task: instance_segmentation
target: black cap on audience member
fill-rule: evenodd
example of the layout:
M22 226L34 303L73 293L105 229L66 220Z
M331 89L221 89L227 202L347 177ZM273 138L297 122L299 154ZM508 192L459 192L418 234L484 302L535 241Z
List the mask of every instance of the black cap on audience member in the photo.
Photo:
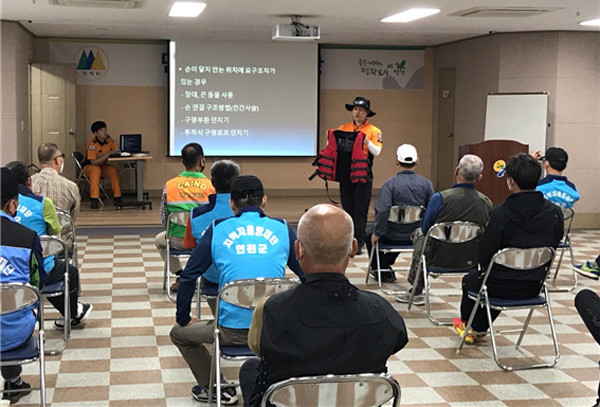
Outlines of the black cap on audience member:
M3 204L7 202L8 200L16 198L18 195L18 189L19 183L18 179L16 175L13 171L6 167L2 167L1 170L0 176L1 192L0 199Z
M554 169L561 171L565 169L568 161L568 155L564 149L557 147L552 147L547 149L545 155L540 159L547 161L550 166Z
M242 175L235 178L232 183L231 188L231 199L235 201L249 198L256 197L262 198L264 195L264 191L262 183L258 177L251 175Z

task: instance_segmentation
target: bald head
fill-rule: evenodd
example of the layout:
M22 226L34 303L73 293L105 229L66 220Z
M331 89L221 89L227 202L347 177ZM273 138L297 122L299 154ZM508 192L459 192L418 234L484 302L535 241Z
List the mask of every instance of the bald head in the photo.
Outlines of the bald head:
M326 271L333 272L343 272L350 258L355 254L356 244L353 237L354 232L352 220L346 212L334 206L327 204L320 204L309 209L301 218L298 225L298 240L296 244L296 253L305 273Z

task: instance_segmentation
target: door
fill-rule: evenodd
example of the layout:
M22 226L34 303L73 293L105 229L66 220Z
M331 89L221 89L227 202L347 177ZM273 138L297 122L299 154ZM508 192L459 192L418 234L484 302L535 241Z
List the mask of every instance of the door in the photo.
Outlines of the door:
M44 142L52 142L57 144L59 148L65 155L65 163L63 175L70 179L75 181L75 165L72 155L76 145L76 70L74 64L53 64L37 63L30 65L31 91L31 103L30 107L32 128L31 129L31 162L39 165L37 154L37 147Z
M454 172L456 165L455 161L454 128L455 96L455 68L442 68L439 73L438 116L437 162L436 190L439 191L446 189L452 186L454 182Z

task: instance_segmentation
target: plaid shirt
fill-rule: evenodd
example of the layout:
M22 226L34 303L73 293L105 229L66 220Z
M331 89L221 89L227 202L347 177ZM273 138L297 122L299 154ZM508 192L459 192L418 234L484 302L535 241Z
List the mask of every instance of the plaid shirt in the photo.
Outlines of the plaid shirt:
M72 181L60 175L53 168L43 168L40 172L32 175L32 189L35 194L48 197L54 202L55 207L69 213L75 221L79 210L81 200L79 190L76 184Z

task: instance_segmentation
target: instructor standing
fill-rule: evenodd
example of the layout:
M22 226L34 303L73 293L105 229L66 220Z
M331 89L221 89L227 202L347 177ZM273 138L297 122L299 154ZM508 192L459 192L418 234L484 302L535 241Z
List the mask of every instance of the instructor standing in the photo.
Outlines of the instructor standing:
M372 182L373 178L372 169L373 158L380 154L382 146L382 139L381 130L366 120L369 117L375 116L375 112L371 110L369 99L359 96L351 103L345 105L346 109L352 113L352 122L340 126L338 130L350 132L362 132L366 135L363 144L363 151L368 158L368 174L366 183L351 183L351 179L346 179L340 180L340 195L343 208L351 217L353 221L355 237L358 242L358 247L357 254L361 254L363 246L365 242L367 217L372 193Z

